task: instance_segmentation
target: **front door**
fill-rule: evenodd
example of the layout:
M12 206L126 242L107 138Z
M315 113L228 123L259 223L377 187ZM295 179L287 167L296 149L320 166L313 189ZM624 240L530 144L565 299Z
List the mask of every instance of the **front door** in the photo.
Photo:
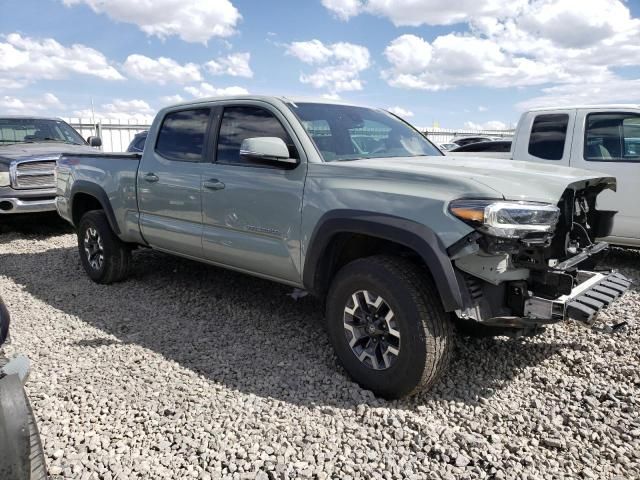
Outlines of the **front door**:
M605 191L598 196L598 209L619 211L615 218L611 241L615 243L634 245L640 245L640 204L637 199L640 191L640 112L618 111L603 111L580 112L577 121L579 125L584 125L585 131L584 135L576 135L574 142L574 152L571 166L605 173L617 178L617 192Z
M206 155L210 115L210 108L192 108L167 113L159 129L156 144L145 146L137 181L141 231L146 241L154 248L192 257L202 257L202 208L201 175Z
M203 248L205 258L213 262L295 285L301 284L300 249L301 212L304 183L306 174L306 162L299 143L282 115L272 106L254 102L244 102L224 105L217 135L215 161L209 164L203 172ZM240 155L240 146L243 140L252 137L281 137L289 147L291 157L299 160L298 164L288 168L278 164L252 160Z

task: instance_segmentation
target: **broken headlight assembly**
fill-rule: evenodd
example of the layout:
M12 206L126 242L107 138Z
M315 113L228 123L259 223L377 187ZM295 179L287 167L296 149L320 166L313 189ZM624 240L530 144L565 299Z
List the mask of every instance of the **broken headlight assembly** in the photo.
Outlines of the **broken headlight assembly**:
M515 240L522 240L526 242L545 242L551 238L560 216L560 211L558 207L550 204L520 201L486 200L461 199L450 202L449 209L450 213L479 231L493 237Z

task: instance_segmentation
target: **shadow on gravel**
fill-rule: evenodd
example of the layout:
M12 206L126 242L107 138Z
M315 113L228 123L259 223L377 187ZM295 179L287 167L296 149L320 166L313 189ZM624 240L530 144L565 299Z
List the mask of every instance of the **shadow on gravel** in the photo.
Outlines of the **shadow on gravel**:
M353 408L361 403L412 408L418 405L443 400L476 404L480 397L489 398L526 368L536 365L565 348L581 348L577 345L497 338L461 341L449 374L429 392L416 398L390 403L377 400L354 384L337 364L322 325L322 303L310 297L295 301L289 296L290 288L241 274L146 250L135 251L132 277L127 281L109 286L97 285L90 281L82 269L75 248L51 249L38 254L0 254L0 274L10 277L38 299L117 338L90 338L74 341L78 349L105 347L105 355L121 343L138 345L156 352L184 367L235 390L306 406L325 405Z
M33 237L42 240L52 236L73 233L73 228L55 212L46 212L48 213L28 214L30 215L22 214L6 215L0 216L0 244L7 243L17 236L8 234L15 234L29 238Z

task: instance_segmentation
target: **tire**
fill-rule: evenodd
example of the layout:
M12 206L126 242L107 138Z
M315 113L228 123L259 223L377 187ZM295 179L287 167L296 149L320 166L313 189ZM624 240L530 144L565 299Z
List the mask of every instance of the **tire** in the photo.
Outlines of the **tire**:
M30 480L45 480L49 478L47 472L45 456L36 420L30 403L25 394L25 399L28 411L28 421L30 444Z
M78 233L78 247L82 264L87 274L94 282L102 284L110 284L124 279L129 271L131 256L131 248L119 239L112 230L103 210L93 210L84 214L79 222Z
M327 297L326 316L328 333L340 363L358 384L384 398L398 398L429 389L446 369L450 361L454 344L453 326L449 315L445 312L432 279L425 269L403 258L379 255L356 260L343 267L334 278Z
M17 375L2 377L2 389L0 389L0 445L2 452L0 459L0 478L10 478L34 480L44 480L48 479L45 456L33 411L20 380Z

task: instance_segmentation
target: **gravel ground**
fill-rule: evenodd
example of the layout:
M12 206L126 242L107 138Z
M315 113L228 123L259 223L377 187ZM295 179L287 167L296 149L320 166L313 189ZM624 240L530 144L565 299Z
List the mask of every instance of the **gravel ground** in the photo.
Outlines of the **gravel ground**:
M548 479L553 478L640 478L640 252L617 250L608 262L636 280L635 287L602 316L609 322L628 321L630 326L612 335L595 332L570 324L555 326L533 339L461 339L449 375L429 393L402 401L384 402L356 386L337 365L321 325L321 304L308 297L294 302L286 287L149 251L137 251L132 279L113 286L95 285L81 271L73 234L60 222L51 220L0 226L0 291L13 315L11 351L29 354L34 371L27 386L38 419L52 478L104 479L157 478L444 478Z

